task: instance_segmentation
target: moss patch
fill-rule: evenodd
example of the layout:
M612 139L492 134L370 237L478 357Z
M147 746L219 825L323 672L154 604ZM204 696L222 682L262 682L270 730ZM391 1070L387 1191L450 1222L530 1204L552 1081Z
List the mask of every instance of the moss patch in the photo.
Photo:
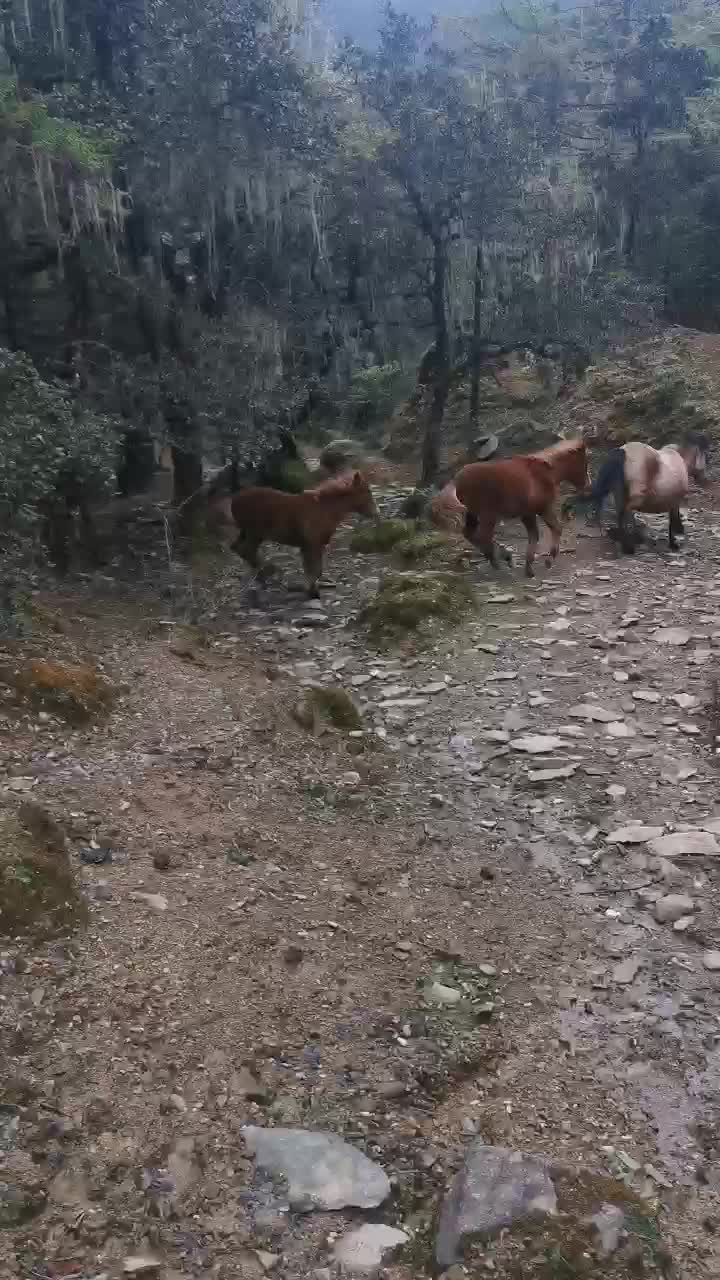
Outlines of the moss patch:
M361 612L361 620L368 625L371 638L380 641L390 639L404 632L415 631L428 621L439 620L457 623L474 607L475 599L472 587L459 576L449 572L408 573L388 573L381 583L376 595Z
M387 553L405 542L415 534L415 526L411 521L399 519L385 519L356 529L352 535L350 546L352 551L364 554Z
M45 938L68 932L84 922L86 915L86 906L74 880L62 830L49 814L38 805L26 802L15 815L6 816L0 823L0 935L8 937L30 934L38 938Z
M0 680L9 685L22 700L37 708L45 710L73 723L80 723L107 711L113 701L114 693L110 682L93 667L84 663L74 664L44 659L31 659L13 668L7 667L0 671Z
M363 725L361 713L349 693L339 686L329 687L313 686L305 691L303 697L293 710L294 717L299 724L310 731L320 733L324 727L331 727L345 732L360 731Z

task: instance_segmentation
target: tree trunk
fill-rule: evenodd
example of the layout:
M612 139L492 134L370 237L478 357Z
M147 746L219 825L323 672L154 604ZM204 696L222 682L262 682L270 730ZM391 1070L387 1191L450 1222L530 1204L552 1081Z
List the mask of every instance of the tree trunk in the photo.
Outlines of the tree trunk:
M471 360L471 377L468 444L472 441L478 433L479 415L479 392L481 361L481 354L480 350L484 268L482 244L478 244L476 253L474 287L473 332Z
M443 422L449 390L450 370L450 346L447 317L446 297L447 271L448 266L446 244L441 230L433 234L433 275L431 299L432 303L433 324L435 332L433 394L423 440L420 485L426 487L434 483L439 469Z
M178 517L178 528L181 534L190 535L192 531L195 504L193 498L202 486L203 474L200 428L191 405L183 401L170 401L165 408L165 417L171 438L171 449L173 465L173 501Z

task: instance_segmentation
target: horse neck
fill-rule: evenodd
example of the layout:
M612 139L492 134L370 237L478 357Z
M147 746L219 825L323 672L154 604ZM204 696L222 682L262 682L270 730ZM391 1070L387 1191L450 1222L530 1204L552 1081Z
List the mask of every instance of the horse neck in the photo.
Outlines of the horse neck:
M319 496L319 505L322 510L333 516L338 523L348 514L356 509L357 495L351 488L347 490L334 493L324 493Z
M577 471L578 455L577 451L563 451L553 455L548 455L547 460L550 464L555 478L558 482L567 481L575 483L575 475Z

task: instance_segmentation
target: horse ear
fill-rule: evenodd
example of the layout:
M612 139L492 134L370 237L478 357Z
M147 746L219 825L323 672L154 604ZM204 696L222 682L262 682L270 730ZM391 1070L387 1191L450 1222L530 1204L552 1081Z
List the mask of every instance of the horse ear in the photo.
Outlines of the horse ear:
M361 474L359 471L355 471L353 475L353 487L357 488L362 487L363 479Z

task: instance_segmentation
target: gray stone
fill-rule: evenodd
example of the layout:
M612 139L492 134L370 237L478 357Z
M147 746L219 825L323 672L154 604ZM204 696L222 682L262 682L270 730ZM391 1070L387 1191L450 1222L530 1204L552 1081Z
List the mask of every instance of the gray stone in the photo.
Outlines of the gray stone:
M576 764L560 767L529 771L528 776L528 780L533 783L543 783L558 780L568 779L573 776L577 768Z
M519 1220L538 1214L555 1214L557 1207L556 1192L542 1158L505 1148L489 1146L478 1140L470 1146L464 1165L456 1177L442 1207L436 1244L436 1259L441 1268L449 1266L458 1260L459 1248L467 1235L491 1235Z
M409 1237L404 1231L379 1223L368 1223L340 1237L334 1248L334 1259L345 1273L367 1275L376 1272L382 1264L385 1256L388 1252L407 1242Z
M545 754L567 745L563 739L553 735L530 734L510 740L510 745L513 750L529 754Z
M611 1256L618 1248L624 1224L624 1211L616 1205L605 1203L600 1210L592 1217L591 1222L594 1231L598 1238L598 1252L603 1259Z
M244 1126L243 1133L246 1144L255 1157L258 1167L274 1175L283 1177L287 1181L290 1207L299 1212L308 1212L314 1209L332 1210L352 1206L368 1209L379 1206L390 1194L390 1183L383 1170L361 1152L332 1133L284 1128L269 1129L256 1126Z
M623 717L621 713L616 710L606 708L597 703L588 702L571 707L568 713L571 717L602 723L616 723L622 721Z
M691 636L690 631L684 628L676 627L662 627L656 629L651 633L651 637L656 643L674 646L683 646L689 643Z
M661 837L663 833L663 827L646 826L639 823L618 828L612 831L606 838L606 843L631 844L642 844Z
M649 851L657 857L671 860L676 857L683 856L717 856L720 852L720 847L715 836L707 832L697 830L662 836L649 842Z
M654 912L656 920L661 923L671 923L693 913L695 909L694 901L686 895L678 894L668 894L658 899L655 904Z
M434 1003L447 1006L454 1005L460 1002L462 998L462 994L458 989L447 986L437 981L433 981L428 988L426 994L428 1000Z
M703 964L706 970L713 972L720 972L720 950L707 950L703 956Z
M644 960L640 957L629 957L615 965L613 972L613 981L619 985L626 985L631 984L644 964Z

